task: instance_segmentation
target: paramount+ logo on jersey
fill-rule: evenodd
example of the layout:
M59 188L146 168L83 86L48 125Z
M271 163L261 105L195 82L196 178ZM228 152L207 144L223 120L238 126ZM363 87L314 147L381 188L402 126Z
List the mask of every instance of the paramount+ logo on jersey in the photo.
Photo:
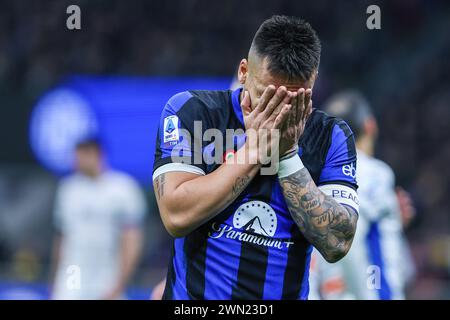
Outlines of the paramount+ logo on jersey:
M289 241L285 241L274 237L277 229L277 215L270 205L262 201L253 200L245 203L239 206L235 212L232 221L233 225L221 224L214 222L211 225L211 229L208 234L209 237L213 239L218 239L223 237L239 241L249 242L257 245L282 249L287 248L295 242Z
M236 211L233 218L233 223L234 227L253 233L269 237L273 237L275 233L277 226L277 217L273 209L267 204L261 201L251 201L241 205Z

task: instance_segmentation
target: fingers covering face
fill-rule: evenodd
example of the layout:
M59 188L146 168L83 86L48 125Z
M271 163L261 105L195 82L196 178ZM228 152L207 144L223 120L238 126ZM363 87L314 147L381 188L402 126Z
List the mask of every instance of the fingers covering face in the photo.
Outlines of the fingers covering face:
M312 98L312 91L311 89L307 89L305 92L304 107L304 111L302 119L305 123L311 111L312 105L311 96Z
M278 108L280 107L281 109L282 103L288 94L286 87L282 86L280 86L276 91L275 95L272 98L268 103L267 106L264 111L265 112L267 116L272 115L272 114L276 109L279 113L282 110Z
M290 114L292 109L292 105L290 104L285 104L282 108L280 112L275 119L273 128L276 129L280 129L287 120Z
M274 85L269 85L264 91L260 99L258 104L255 109L255 111L259 113L263 112L269 102L277 91Z
M257 114L261 114L262 117L273 120L278 117L285 105L291 104L291 113L288 115L290 124L300 125L301 123L306 121L311 111L312 106L311 102L312 90L308 88L308 89L301 88L296 92L289 92L285 86L281 86L277 88L273 85L268 85L264 91L257 105L253 111ZM248 93L244 94L243 104L247 105L248 103L244 101L250 101L250 97L247 98Z
M311 108L312 106L311 102L312 90L308 89L301 88L296 92L295 105L296 122L298 125L302 123L300 122L305 122L310 113Z

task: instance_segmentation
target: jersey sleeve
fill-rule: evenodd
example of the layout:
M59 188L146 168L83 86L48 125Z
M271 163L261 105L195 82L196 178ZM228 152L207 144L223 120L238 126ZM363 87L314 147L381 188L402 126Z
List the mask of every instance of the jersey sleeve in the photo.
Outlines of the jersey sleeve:
M185 91L177 94L170 98L166 104L161 114L157 137L155 156L153 170L153 179L164 173L174 171L179 171L195 173L200 175L204 175L206 171L206 166L203 162L202 157L202 145L195 141L195 121L200 119L196 119L197 111L201 102L189 92ZM189 112L179 112L183 108L189 108ZM199 144L200 148L195 147Z
M323 168L320 176L318 182L319 189L326 194L332 197L341 204L351 207L359 212L359 202L357 194L356 169L356 151L353 133L347 124L341 120L336 123L332 129L331 136L330 146L328 150Z

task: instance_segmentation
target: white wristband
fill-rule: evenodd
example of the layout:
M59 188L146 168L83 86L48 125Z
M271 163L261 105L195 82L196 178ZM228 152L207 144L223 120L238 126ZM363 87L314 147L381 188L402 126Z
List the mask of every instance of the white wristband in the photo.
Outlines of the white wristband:
M305 167L302 162L302 161L297 153L296 155L287 159L281 160L279 163L278 176L279 178L283 178L293 174L294 173L304 168Z

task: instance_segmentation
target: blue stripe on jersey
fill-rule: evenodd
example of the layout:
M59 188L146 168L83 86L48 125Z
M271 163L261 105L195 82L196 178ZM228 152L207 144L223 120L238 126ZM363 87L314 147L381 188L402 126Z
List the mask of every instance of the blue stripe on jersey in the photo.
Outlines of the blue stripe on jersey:
M231 300L233 285L236 283L237 279L241 247L241 243L232 239L222 237L219 239L207 239L207 253L206 257L205 278L206 279L204 297L214 297L214 299L223 300Z
M372 222L366 239L369 253L372 264L378 266L380 271L381 288L377 289L380 300L391 300L391 291L389 285L385 276L385 272L380 241L381 236L379 231L377 222Z
M180 152L176 155L181 156L190 156L190 145L188 141L182 137L181 141L174 145L166 145L164 142L164 119L170 116L174 115L176 116L178 111L180 110L189 99L193 97L192 93L185 91L172 96L166 104L162 112L160 120L159 133L159 137L161 154L161 158L171 157L172 151L175 145ZM180 121L178 121L178 129L182 127Z
M175 253L173 259L174 268L176 276L174 285L172 289L173 291L173 300L189 300L189 297L187 293L186 282L186 267L185 269L186 264L184 250L184 244L185 238L175 238L174 241L174 245Z
M266 272L266 276L264 288L263 300L270 300L281 299L283 291L283 286L280 282L280 277L284 274L286 267L287 263L288 253L286 249L281 250L277 248L269 248L268 260Z
M232 94L231 98L234 111L238 119L241 123L243 125L244 125L244 121L242 111L240 104L239 97L242 90L242 88L239 88L232 92Z
M306 300L309 293L309 283L308 279L309 275L309 266L312 250L312 246L305 243L305 258L298 256L290 263L304 263L304 266L299 264L298 277L295 276L292 269L288 269L290 251L294 256L300 253L298 247L303 245L300 243L295 243L296 248L292 253L291 251L293 244L289 248L285 247L281 250L276 248L269 248L268 255L268 260L265 279L263 299L269 300L278 299L291 299L296 298ZM283 234L283 236L297 242L302 240L294 236L293 230L299 231L292 218L285 203L285 199L282 193L278 180L274 180L270 204L277 213L278 222L277 227L277 234L282 230L291 230ZM288 294L294 290L298 287L298 293L293 297ZM281 285L279 280L284 281ZM280 277L284 278L281 280Z
M356 165L356 155L350 155L349 152L348 143L349 135L351 135L351 131L346 124L342 123L334 126L332 131L331 144L327 153L326 160L317 184L328 181L345 181L356 185L355 175ZM344 166L348 166L347 170L344 172Z
M205 266L205 290L204 297L213 297L218 300L231 300L232 298L233 287L237 281L240 258L241 246L242 243L225 237L225 235L219 239L212 238L208 238L207 242L207 246ZM233 213L224 221L224 225L233 226ZM242 199L242 203L249 201L249 197L248 196Z
M265 281L263 299L267 300L280 299L282 298L283 290L283 286L280 282L280 275L284 275L288 260L288 250L286 249L281 250L277 248L269 248L268 255L268 262L266 272L266 277ZM270 206L272 206L277 214L278 223L277 224L277 233L283 227L288 225L287 223L283 223L283 213L290 217L281 188L278 180L275 180L272 190ZM290 230L289 226L286 230Z
M331 140L332 142L328 151L326 159L326 163L331 161L334 156L338 153L339 149L340 146L345 143L347 138L343 130L337 125L336 124L333 128L332 132L332 136Z
M170 115L175 115L181 108L193 95L188 91L183 91L185 92L178 93L171 97L167 103L167 110L171 112Z
M307 252L307 256L305 264L305 271L304 273L300 291L298 299L302 300L306 300L308 299L309 291L309 278L310 264L313 247L314 246L310 245Z

